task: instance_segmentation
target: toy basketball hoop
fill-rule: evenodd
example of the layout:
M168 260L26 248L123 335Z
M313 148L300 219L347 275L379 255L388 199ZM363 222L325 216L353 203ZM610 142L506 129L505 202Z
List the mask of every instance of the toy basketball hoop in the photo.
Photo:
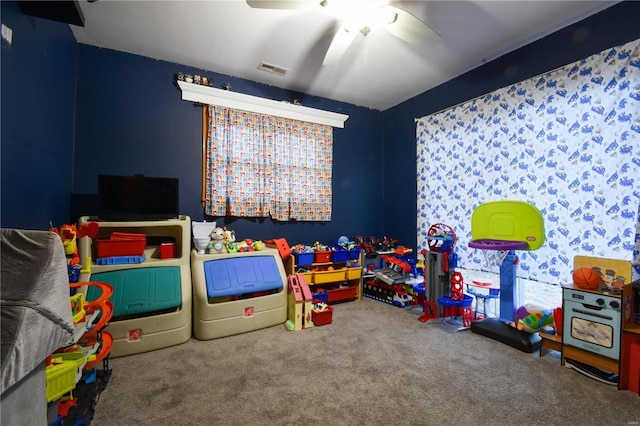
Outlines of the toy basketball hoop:
M498 265L500 269L500 322L513 323L515 316L517 295L516 291L517 281L515 269L518 261L514 251L519 250L531 251L540 248L544 242L544 224L541 212L534 206L528 203L520 201L495 201L479 205L474 211L471 218L471 240L468 244L469 248L481 249L487 266Z
M481 249L485 260L485 266L489 267L495 265L500 266L509 252L512 250L527 250L528 246L527 242L504 240L483 239L470 241L468 245L471 248Z
M468 247L480 249L498 251L507 250L524 250L529 251L538 249L544 243L544 228L542 214L534 205L519 201L495 201L480 205L474 210L471 220L471 229L472 237Z

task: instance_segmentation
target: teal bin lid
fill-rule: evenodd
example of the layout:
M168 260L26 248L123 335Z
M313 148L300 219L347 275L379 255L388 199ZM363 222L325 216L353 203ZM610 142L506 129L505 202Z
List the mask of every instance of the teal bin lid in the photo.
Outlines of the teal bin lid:
M124 316L148 313L179 307L182 303L180 267L145 267L141 268L128 269L91 274L91 280L108 283L113 287L113 293L109 300L114 304L113 318ZM90 285L87 292L87 300L96 300L100 295L100 290Z

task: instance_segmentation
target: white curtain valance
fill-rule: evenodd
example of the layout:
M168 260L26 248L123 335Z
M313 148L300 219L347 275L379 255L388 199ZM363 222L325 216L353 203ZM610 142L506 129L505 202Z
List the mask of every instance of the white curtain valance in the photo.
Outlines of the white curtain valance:
M340 128L344 128L344 123L349 117L348 115L326 111L294 104L244 94L186 82L177 81L182 93L182 99L201 103L268 115L326 125Z

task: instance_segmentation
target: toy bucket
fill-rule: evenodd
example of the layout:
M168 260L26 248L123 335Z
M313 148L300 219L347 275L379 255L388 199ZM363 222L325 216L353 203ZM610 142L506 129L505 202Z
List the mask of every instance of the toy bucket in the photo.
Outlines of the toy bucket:
M553 310L554 321L555 331L556 329L556 334L560 336L562 335L562 329L563 325L562 316L563 315L561 306Z
M65 255L70 256L68 255L73 255L76 249L76 237L75 234L72 238L68 239L63 239L63 244Z

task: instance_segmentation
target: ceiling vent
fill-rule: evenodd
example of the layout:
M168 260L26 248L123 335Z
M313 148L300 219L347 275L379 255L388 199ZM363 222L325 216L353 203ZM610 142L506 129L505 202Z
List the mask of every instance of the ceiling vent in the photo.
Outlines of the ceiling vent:
M270 72L281 76L285 76L288 72L289 70L285 68L275 65L264 62L261 62L258 67L259 70Z

